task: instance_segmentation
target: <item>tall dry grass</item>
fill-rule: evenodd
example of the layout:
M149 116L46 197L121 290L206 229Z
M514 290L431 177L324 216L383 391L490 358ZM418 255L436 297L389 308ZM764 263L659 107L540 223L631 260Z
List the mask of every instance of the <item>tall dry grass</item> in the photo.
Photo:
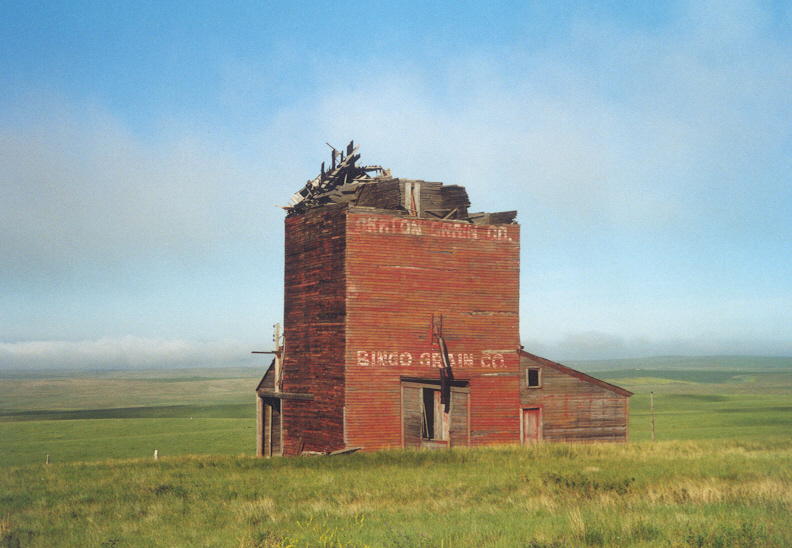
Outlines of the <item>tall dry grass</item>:
M766 441L661 442L620 445L539 445L531 448L505 447L434 452L388 452L347 456L260 460L248 457L196 457L30 466L7 470L0 483L0 545L17 546L473 546L792 546L792 440L781 437Z

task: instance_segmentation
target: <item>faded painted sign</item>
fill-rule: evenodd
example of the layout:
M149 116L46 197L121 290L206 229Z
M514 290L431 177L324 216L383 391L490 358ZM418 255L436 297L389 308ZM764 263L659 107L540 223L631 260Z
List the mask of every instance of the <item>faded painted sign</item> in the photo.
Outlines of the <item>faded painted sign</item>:
M357 218L355 227L361 232L382 234L428 236L443 238L469 240L502 241L513 241L506 225L475 225L467 223L434 222L424 221L418 222L414 220L395 217L384 217L367 216Z
M357 350L355 354L355 365L365 367L439 368L443 367L441 354L437 352L425 352L417 353L402 351L381 351ZM462 369L480 368L491 369L502 369L508 367L503 353L496 351L485 351L475 353L449 353L449 360L452 367Z

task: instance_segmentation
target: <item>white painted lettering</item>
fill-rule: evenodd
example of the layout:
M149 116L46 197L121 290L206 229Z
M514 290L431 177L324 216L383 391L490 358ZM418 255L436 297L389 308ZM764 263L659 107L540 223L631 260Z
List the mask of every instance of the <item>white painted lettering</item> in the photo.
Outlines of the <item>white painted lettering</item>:
M407 219L393 218L363 217L356 220L357 231L382 234L409 235L427 235L437 237L456 239L475 240L513 241L509 234L509 229L506 225L482 226L460 223L454 223L435 221L416 221Z
M404 368L413 367L434 368L438 369L443 367L443 358L441 352L425 352L418 354L403 351L383 350L373 351L359 350L354 353L354 362L357 366L366 367L377 367ZM491 350L484 350L480 353L449 353L448 358L451 367L457 369L472 369L478 367L488 369L503 369L508 368L507 361L504 353Z

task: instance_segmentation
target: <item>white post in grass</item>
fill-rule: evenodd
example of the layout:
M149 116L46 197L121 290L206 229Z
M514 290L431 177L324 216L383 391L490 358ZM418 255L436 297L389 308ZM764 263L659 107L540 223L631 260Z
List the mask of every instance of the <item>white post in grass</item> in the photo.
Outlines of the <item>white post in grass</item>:
M49 454L46 454L45 464L50 464Z
M650 392L650 402L651 420L651 424L652 428L651 433L651 438L654 443L655 439L655 416L653 400L653 392L654 391Z
M156 448L154 451L154 460L158 460L158 451Z

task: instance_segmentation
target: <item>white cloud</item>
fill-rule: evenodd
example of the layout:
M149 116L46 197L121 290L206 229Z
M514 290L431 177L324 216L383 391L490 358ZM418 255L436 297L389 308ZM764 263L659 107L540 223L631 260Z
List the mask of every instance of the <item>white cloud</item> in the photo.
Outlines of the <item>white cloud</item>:
M766 22L749 7L724 14L713 8L702 14L696 9L668 28L642 33L591 22L577 26L564 45L528 55L514 51L454 59L425 73L408 66L357 66L322 85L320 94L282 112L275 125L263 134L263 140L290 139L296 148L327 140L339 143L352 136L363 144L364 160L393 167L396 175L434 179L468 186L476 208L518 207L524 211L540 207L583 224L607 222L629 230L708 222L715 214L748 208L743 195L747 178L755 181L769 158L778 158L778 147L788 147L792 61L788 45L768 38L760 29ZM759 181L771 193L782 191L777 182ZM719 39L709 36L714 27L728 33Z
M609 332L590 330L589 331L569 332L556 339L527 339L522 342L528 352L563 361L570 360L636 358L644 357L670 355L708 356L717 355L759 355L792 356L792 341L770 337L725 337L716 333L676 338L665 336L652 337L638 336L627 337Z
M229 151L227 143L186 133L168 139L157 133L144 138L136 135L111 114L91 108L69 105L50 99L24 108L23 121L0 128L0 150L3 158L0 170L0 247L5 275L15 272L21 277L41 269L61 272L95 264L130 264L149 257L188 258L200 257L217 245L260 234L267 217L254 215L259 203L264 202L266 185L258 183L267 173Z
M220 138L209 128L139 137L108 113L50 101L35 107L42 111L33 123L0 128L2 199L0 203L0 243L8 264L51 262L60 267L84 260L118 260L153 253L199 256L213 245L252 233L278 218L271 206L283 202L304 180L313 176L325 154L324 141L342 144L354 137L363 147L363 161L393 167L395 175L430 179L468 186L476 209L544 209L571 223L607 223L630 230L711 221L708 217L745 208L745 180L761 177L761 165L778 158L779 148L788 147L792 61L788 45L766 37L767 17L750 2L724 9L692 3L675 24L650 32L629 31L602 21L580 21L566 38L545 51L522 52L516 49L452 58L429 70L379 59L376 65L339 66L332 78L317 74L318 92L300 96L269 118L256 110L261 129L255 137ZM271 74L252 66L230 61L222 93L225 101L253 106L257 89L264 96ZM260 158L255 164L233 152L234 148L254 149ZM769 200L782 189L781 182L761 181Z

